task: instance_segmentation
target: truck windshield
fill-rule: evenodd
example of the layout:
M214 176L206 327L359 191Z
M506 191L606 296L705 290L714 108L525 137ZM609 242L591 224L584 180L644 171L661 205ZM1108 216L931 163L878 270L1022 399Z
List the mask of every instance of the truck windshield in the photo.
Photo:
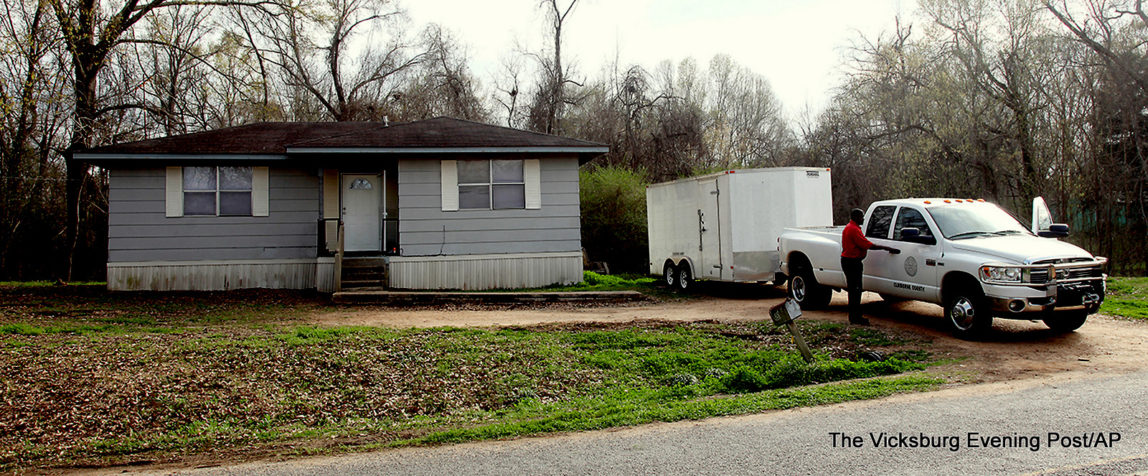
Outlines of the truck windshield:
M994 204L988 203L975 203L977 204L956 205L933 207L927 209L932 216L942 235L949 239L959 239L972 238L980 236L994 236L1014 234L1029 234L1029 231L1012 216Z

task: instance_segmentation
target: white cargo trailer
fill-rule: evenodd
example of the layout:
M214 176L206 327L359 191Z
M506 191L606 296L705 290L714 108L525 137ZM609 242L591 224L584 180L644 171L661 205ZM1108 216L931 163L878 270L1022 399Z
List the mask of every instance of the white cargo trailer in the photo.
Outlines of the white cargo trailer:
M696 279L732 282L763 282L781 280L778 250L778 238L786 227L832 226L832 206L830 170L826 168L785 167L735 170L651 185L646 189L649 243L650 273L662 275L667 285L687 290Z

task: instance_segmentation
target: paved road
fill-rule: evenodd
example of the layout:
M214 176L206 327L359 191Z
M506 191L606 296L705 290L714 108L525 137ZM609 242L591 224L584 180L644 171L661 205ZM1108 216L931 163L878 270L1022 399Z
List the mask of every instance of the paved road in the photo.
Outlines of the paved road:
M627 429L432 448L418 448L276 463L256 463L224 468L203 468L194 474L425 474L429 475L526 474L1010 474L1039 472L1057 474L1148 474L1148 370L1131 374L1102 376L1074 373L1043 380L979 385L878 400L738 417L653 425ZM872 438L883 433L894 436L892 442L912 446L912 437L926 436L940 448L876 447ZM858 447L842 447L846 439L830 436L835 431L847 436ZM980 439L999 436L997 449L991 440ZM1050 432L1061 436L1050 444Z

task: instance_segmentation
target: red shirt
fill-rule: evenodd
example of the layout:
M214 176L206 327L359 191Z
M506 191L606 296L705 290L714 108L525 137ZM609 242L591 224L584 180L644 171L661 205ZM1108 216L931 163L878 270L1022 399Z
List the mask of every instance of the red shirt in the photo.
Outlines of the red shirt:
M860 227L855 222L851 221L845 227L842 236L842 243L843 251L840 257L847 258L864 258L867 254L867 250L875 245L866 239Z

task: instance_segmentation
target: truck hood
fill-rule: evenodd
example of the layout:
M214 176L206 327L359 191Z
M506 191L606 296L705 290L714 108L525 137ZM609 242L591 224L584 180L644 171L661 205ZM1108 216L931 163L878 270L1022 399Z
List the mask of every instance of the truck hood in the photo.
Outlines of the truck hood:
M1016 236L983 237L958 240L949 242L951 248L991 256L1010 263L1025 264L1049 259L1066 258L1094 258L1091 254L1077 246L1051 238L1045 238L1028 235L1014 235Z

